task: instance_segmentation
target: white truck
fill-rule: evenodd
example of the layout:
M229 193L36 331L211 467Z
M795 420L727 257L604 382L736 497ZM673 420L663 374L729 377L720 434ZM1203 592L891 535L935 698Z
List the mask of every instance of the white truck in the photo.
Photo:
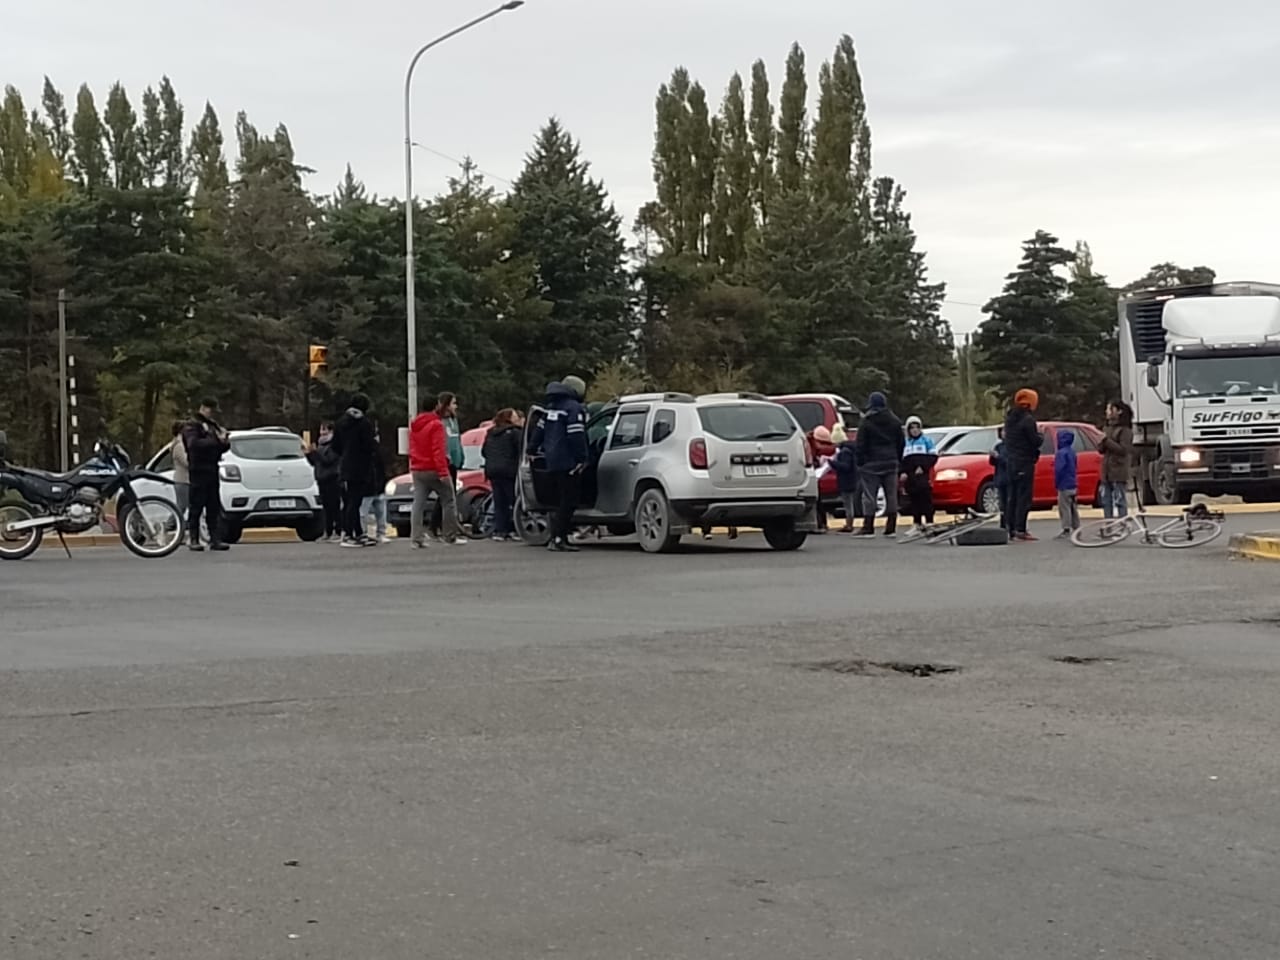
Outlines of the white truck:
M1248 500L1269 499L1280 489L1280 284L1233 282L1149 290L1122 296L1118 303L1122 394L1134 411L1134 438L1139 458L1144 502L1185 505L1195 493L1241 495Z

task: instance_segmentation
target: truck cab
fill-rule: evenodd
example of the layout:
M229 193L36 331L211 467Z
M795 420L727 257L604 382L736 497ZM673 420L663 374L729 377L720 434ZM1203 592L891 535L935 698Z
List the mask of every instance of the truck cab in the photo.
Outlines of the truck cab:
M1251 282L1239 282L1149 290L1121 297L1119 304L1122 393L1134 410L1134 436L1144 500L1163 504L1188 503L1193 494L1238 494L1248 499L1265 499L1280 491L1280 285Z

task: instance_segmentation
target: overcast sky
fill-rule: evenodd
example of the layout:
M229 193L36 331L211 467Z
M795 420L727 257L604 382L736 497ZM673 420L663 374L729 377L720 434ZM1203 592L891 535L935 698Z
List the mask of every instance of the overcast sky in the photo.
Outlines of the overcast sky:
M1098 268L1123 284L1161 260L1214 266L1222 279L1280 280L1275 254L1280 223L1280 4L1265 0L1076 2L1051 8L1014 0L532 0L426 55L415 78L414 139L453 158L468 154L494 176L513 180L537 128L552 113L564 119L629 224L638 206L652 197L653 94L675 65L684 64L718 102L730 75L764 57L777 92L789 43L799 41L810 57L811 79L845 31L856 40L869 110L876 172L901 181L934 277L949 284L948 316L961 333L982 319L976 306L994 294L1018 259L1018 243L1039 228L1091 243ZM490 8L497 0L182 0L59 0L57 4L7 3L0 41L0 80L16 85L34 106L46 72L73 102L77 84L88 81L101 102L111 82L120 79L137 107L143 87L168 73L192 117L210 100L231 137L235 112L243 108L260 130L287 123L301 161L317 170L309 186L327 192L349 162L373 191L403 194L401 95L404 70L416 46ZM416 192L435 194L455 168L448 159L417 149Z

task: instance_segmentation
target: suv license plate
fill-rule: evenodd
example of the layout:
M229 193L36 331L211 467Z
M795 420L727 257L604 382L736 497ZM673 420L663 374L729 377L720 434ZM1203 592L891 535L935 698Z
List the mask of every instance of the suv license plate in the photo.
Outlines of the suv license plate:
M267 502L270 509L293 509L296 505L295 499L272 499Z
M776 471L772 466L758 465L744 465L744 476L749 477L769 477L776 476Z

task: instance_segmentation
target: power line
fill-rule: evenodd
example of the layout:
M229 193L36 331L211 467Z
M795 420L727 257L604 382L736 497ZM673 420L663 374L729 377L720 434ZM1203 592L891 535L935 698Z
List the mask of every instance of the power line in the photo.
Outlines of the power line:
M467 161L458 158L416 141L411 141L413 146L453 163L461 167L465 165ZM473 164L473 168L488 179L492 179L511 187L515 186L514 182L506 178L483 169Z

